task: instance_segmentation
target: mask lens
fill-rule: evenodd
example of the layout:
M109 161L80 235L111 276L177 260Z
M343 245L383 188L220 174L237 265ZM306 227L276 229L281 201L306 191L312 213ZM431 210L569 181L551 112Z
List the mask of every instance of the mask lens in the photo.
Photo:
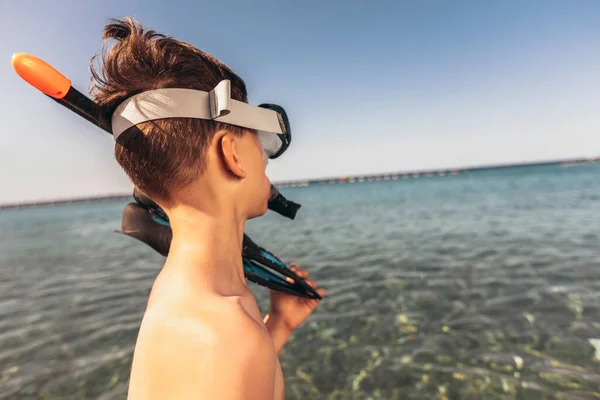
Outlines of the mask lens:
M282 145L281 140L278 135L267 132L258 131L258 137L259 141L266 155L270 158L279 151Z
M285 111L281 106L274 104L262 104L258 107L266 108L272 110L276 112L282 129L283 134L270 134L278 139L277 146L277 150L270 153L269 157L273 159L277 158L283 154L287 149L291 142L291 129L290 125L289 120ZM269 141L274 141L274 138L268 138ZM275 148L272 145L271 148Z

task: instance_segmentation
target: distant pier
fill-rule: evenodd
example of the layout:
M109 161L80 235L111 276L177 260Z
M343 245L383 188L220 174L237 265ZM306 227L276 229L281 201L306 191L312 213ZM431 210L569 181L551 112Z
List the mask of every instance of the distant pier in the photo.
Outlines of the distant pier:
M569 167L590 164L594 164L600 162L600 157L596 158L582 159L576 159L559 161L528 163L499 165L478 167L413 171L409 171L393 173L358 175L313 179L296 180L273 182L274 185L281 188L300 187L305 187L315 185L328 185L351 184L369 182L392 181L413 179L439 177L450 177L470 172L474 172L499 169L506 169L541 166L554 166Z
M394 173L378 174L360 175L329 178L303 180L285 181L280 181L272 184L278 187L284 188L289 187L304 187L312 185L326 185L349 184L369 182L392 181L423 178L438 176L454 176L466 171L463 169L454 169L450 170L446 170L421 172L410 172Z

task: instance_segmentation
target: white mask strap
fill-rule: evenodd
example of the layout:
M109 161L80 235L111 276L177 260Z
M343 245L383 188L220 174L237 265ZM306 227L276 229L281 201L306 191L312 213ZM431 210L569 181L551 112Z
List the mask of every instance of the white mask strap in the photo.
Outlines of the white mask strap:
M140 93L126 100L117 107L112 117L112 130L115 141L126 130L138 124L154 120L169 118L192 118L212 120L250 129L281 135L284 131L278 113L272 110L255 106L239 101L231 99L230 80L223 80L210 92L206 92L192 89L170 88L157 89Z

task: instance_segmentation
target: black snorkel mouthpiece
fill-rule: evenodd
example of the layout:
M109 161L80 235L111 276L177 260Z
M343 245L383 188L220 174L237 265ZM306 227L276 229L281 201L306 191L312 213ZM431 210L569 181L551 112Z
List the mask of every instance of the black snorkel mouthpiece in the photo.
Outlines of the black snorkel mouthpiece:
M278 190L275 186L271 185L271 197L268 203L268 208L278 213L283 216L288 218L294 220L297 213L301 206L301 205L292 201L286 199Z

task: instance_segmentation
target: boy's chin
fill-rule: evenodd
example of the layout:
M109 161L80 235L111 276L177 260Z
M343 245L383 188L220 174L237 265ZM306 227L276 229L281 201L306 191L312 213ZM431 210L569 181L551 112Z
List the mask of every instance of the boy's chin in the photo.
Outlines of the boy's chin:
M268 210L268 203L266 202L262 208L249 216L248 219L252 219L260 217L266 214Z

